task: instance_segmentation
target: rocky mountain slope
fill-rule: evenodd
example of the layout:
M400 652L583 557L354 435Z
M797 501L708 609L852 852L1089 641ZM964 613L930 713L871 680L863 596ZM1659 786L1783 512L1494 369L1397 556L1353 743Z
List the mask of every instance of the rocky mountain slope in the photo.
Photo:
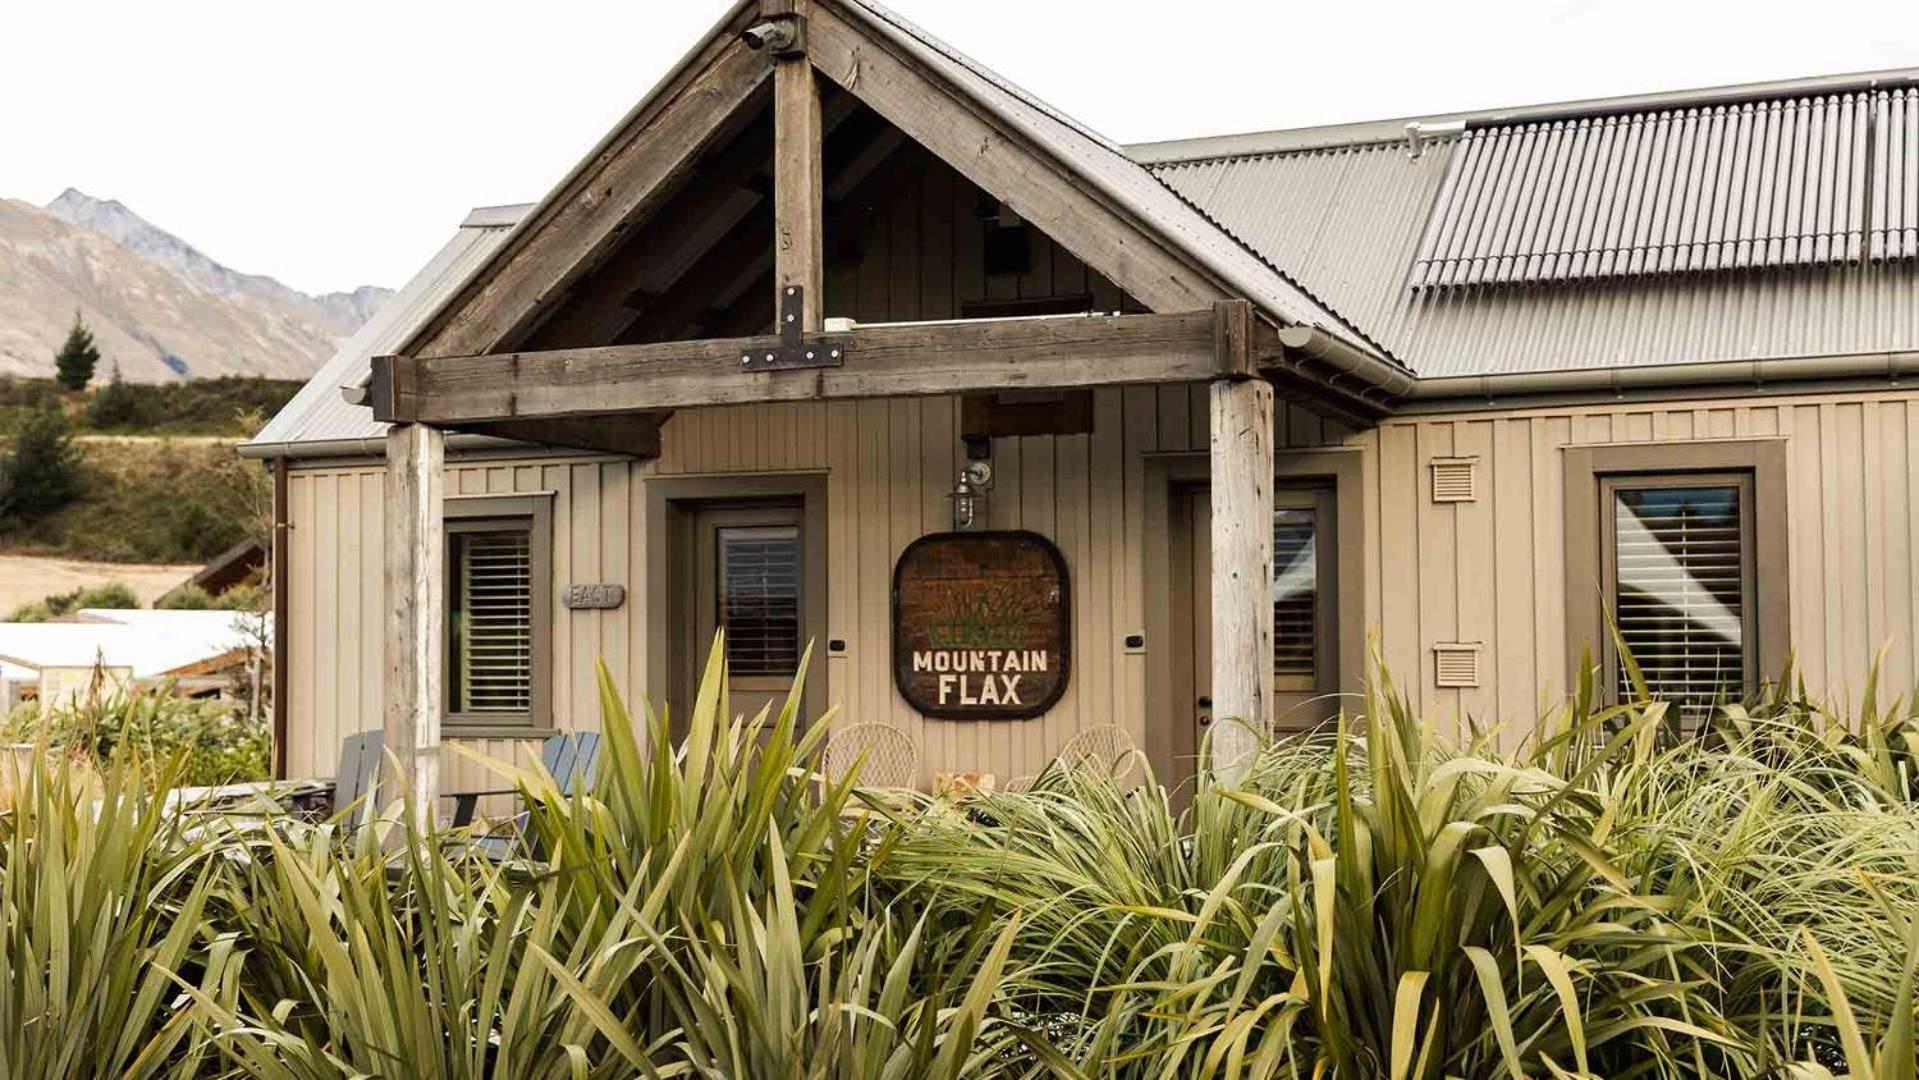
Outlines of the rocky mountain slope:
M52 359L77 309L86 318L102 354L101 379L115 363L128 380L149 381L230 374L296 378L309 375L390 296L389 290L369 287L311 297L267 277L236 272L146 221L117 201L99 200L70 189L43 209L17 200L0 199L0 374L50 374Z

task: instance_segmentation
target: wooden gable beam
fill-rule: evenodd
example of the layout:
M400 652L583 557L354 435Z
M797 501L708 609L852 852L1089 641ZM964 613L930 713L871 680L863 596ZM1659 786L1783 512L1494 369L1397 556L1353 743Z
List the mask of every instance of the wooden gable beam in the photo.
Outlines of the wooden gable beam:
M790 21L794 27L792 44L777 54L774 70L774 206L775 312L782 312L783 297L797 288L803 300L795 317L803 332L817 332L822 326L824 305L822 119L819 86L806 53L806 21L811 6L803 0L764 0L763 13Z
M1214 309L1183 313L971 321L873 326L838 335L805 335L804 347L818 349L822 366L753 371L741 359L777 353L784 343L776 336L455 357L375 357L369 403L380 420L445 426L774 401L827 400L1008 390L1048 390L1100 386L1205 381L1217 376Z
M415 355L464 355L497 350L530 327L631 227L671 193L702 150L725 132L728 123L771 76L771 62L738 38L744 24L712 37L704 54L686 66L679 84L667 88L624 125L624 136L610 141L596 157L579 168L564 191L544 205L539 217L522 225L515 238L404 350Z
M828 3L814 3L806 20L807 54L824 76L860 99L971 182L1009 205L1042 232L1154 311L1177 312L1203 308L1228 296L1202 272L1167 250L1161 242L1063 174L1052 160L1014 134L1002 130L934 76L843 19Z

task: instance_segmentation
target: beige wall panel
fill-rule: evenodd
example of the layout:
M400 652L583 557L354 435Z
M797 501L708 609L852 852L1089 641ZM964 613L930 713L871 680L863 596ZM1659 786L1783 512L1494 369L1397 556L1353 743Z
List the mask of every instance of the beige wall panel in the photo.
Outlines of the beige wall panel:
M816 642L815 663L843 725L875 720L897 723L922 741L922 783L941 772L990 771L1002 782L1036 772L1078 730L1116 723L1146 744L1147 650L1124 648L1124 637L1147 629L1143 558L1148 455L1204 452L1208 433L1189 387L1098 390L1091 435L995 439L991 525L1038 530L1061 546L1072 580L1074 674L1067 694L1050 716L1029 723L920 720L894 692L890 667L891 566L913 538L949 527L948 491L963 460L955 399L772 405L680 412L666 424L663 456L650 464L589 457L453 462L448 487L458 492L554 492L553 583L604 581L627 585L629 601L615 612L567 612L554 589L555 720L562 727L595 727L599 721L592 665L599 658L630 701L646 690L645 484L651 475L826 471L829 588L826 635L848 643L838 655ZM1802 667L1815 693L1857 701L1875 650L1888 642L1885 688L1904 691L1919 673L1919 497L1919 397L1889 392L1502 411L1399 418L1357 433L1287 407L1278 437L1290 448L1342 443L1360 448L1366 505L1362 535L1343 538L1346 557L1361 559L1368 579L1366 618L1397 684L1429 715L1505 725L1508 745L1566 684L1562 447L1570 443L1776 436L1788 438L1792 632ZM342 735L378 723L382 643L365 628L379 625L382 475L377 467L297 468L290 475L289 765L294 775L330 774ZM1453 640L1482 642L1481 686L1459 692L1433 687L1432 644ZM1477 502L1434 505L1429 494L1431 459L1458 454L1480 458ZM448 761L448 774L467 784L471 765Z
M1451 719L1459 707L1483 723L1507 722L1505 742L1511 746L1540 708L1564 692L1565 540L1561 448L1570 443L1613 443L1783 436L1789 441L1790 581L1786 580L1797 660L1812 692L1842 705L1859 701L1876 651L1888 645L1881 692L1904 692L1919 674L1919 542L1919 443L1919 400L1910 392L1884 391L1768 398L1501 411L1394 419L1350 441L1376 447L1367 468L1377 470L1377 506L1369 507L1368 536L1378 533L1378 552L1363 552L1379 600L1374 619L1392 675L1424 709ZM1453 639L1485 642L1479 690L1441 691L1432 686L1431 646ZM1480 456L1479 501L1445 506L1431 503L1428 470L1432 458L1450 454Z

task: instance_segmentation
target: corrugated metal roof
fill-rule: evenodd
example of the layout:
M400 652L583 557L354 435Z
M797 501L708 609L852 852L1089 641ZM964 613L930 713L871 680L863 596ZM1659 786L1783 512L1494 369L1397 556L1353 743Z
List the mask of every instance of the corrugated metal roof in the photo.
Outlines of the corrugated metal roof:
M393 352L495 251L529 206L515 205L474 209L451 238L422 269L393 296L368 323L346 341L281 411L246 445L260 452L286 444L384 437L385 426L373 420L370 408L348 404L341 388L360 385L369 375L371 356Z
M1415 289L1412 266L1441 189L1461 153L1461 137L1432 141L1418 158L1409 157L1403 142L1159 163L1152 171L1243 242L1290 269L1337 313L1363 327L1426 378L1919 349L1919 272L1911 261L1778 268L1737 273L1677 275L1510 286L1476 284L1454 289Z
M1911 89L1856 92L1472 129L1464 134L1412 267L1414 287L1542 282L1838 263L1909 255L1899 183L1919 158L1919 141L1908 139L1906 129L1918 116Z

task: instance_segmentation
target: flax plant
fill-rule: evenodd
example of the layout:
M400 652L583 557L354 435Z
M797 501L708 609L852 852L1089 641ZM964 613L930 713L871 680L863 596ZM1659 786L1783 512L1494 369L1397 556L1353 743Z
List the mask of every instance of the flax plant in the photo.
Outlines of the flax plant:
M206 909L218 879L217 867L145 783L148 771L137 762L117 757L96 776L90 767L74 768L43 741L9 779L13 798L0 826L0 1076L30 1080L111 1077L194 1076L206 1064L203 1017L181 995L179 980L189 979L208 1000L233 1000L236 959L230 938L210 927ZM161 769L161 778L177 775L177 769Z

